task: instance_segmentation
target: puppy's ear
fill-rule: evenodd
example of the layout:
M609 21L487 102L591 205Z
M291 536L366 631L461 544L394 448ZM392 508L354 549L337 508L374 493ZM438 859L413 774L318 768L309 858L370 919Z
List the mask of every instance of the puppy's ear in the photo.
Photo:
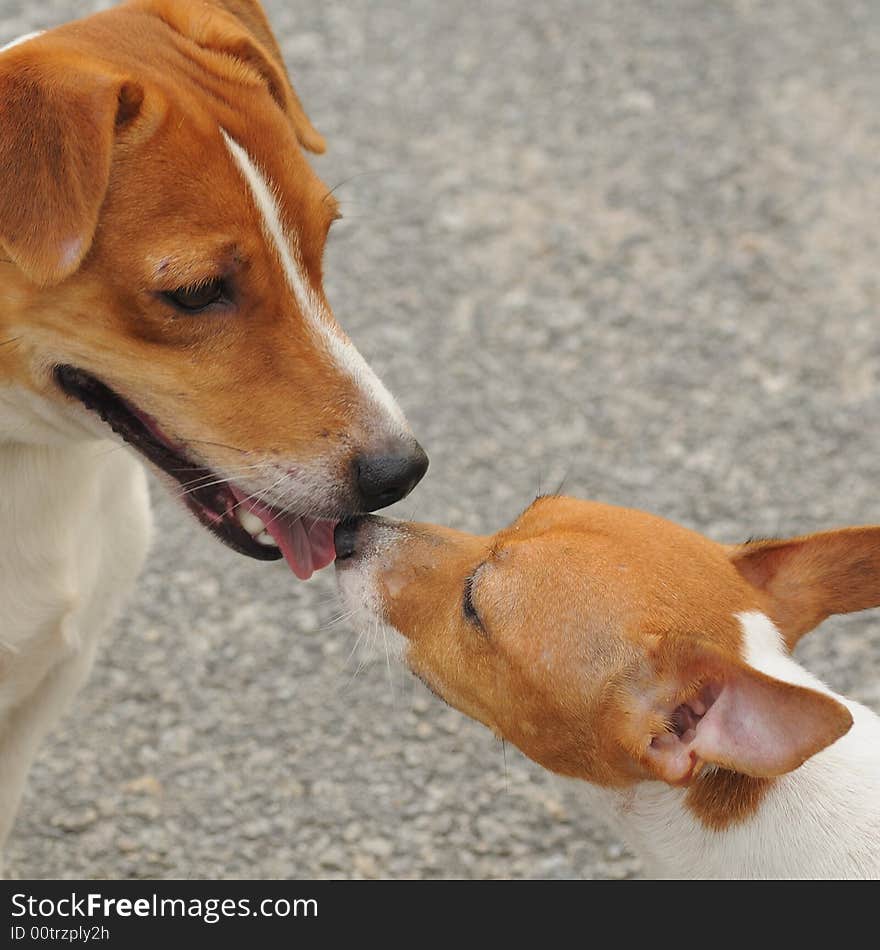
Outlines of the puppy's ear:
M853 723L848 709L829 695L769 677L711 645L691 637L672 637L654 646L645 661L616 679L605 714L615 717L608 725L615 730L620 743L648 774L673 785L688 785L704 763L756 777L773 777L791 771L845 734Z
M820 533L791 539L754 542L729 549L731 561L745 579L764 593L769 600L768 612L783 634L791 650L802 636L830 615L858 611L880 605L880 527L858 527Z
M38 38L5 53L0 61L0 245L5 253L32 281L43 286L57 283L76 271L91 246L109 181L113 147L118 132L138 115L144 95L139 84L101 72L80 58L74 59Z
M203 0L199 2L181 3L176 0L144 0L139 6L157 16L173 29L203 49L226 57L253 70L267 86L272 96L288 116L301 146L314 153L323 153L326 148L325 140L312 125L291 83L285 67L282 54L262 7L256 0Z

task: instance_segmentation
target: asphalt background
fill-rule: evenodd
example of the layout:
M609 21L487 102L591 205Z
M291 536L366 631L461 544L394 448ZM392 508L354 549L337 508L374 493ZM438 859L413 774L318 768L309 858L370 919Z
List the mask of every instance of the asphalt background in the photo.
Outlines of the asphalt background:
M880 521L878 269L880 222L880 4L873 1L549 0L298 0L266 3L296 86L330 150L314 164L341 199L345 218L332 232L326 267L329 295L337 316L401 402L432 460L427 479L395 513L491 532L514 516L543 488L646 508L726 541ZM591 878L639 876L640 865L585 807L577 785L550 776L435 699L407 675L351 652L356 634L340 623L332 570L300 584L283 567L248 561L222 548L157 491L158 539L136 596L107 641L88 687L39 757L7 854L8 872L18 877L193 877ZM828 622L799 649L800 659L837 689L880 709L880 619L869 614ZM105 5L51 1L38 6L0 2L0 40Z

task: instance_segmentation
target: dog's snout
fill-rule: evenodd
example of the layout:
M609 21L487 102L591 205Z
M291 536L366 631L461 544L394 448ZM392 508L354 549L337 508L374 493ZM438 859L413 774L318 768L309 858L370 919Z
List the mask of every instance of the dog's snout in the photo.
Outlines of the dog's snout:
M355 461L355 471L357 487L361 495L363 510L373 511L390 505L407 496L424 475L429 463L427 455L418 443L413 441L397 452L378 455L361 455Z

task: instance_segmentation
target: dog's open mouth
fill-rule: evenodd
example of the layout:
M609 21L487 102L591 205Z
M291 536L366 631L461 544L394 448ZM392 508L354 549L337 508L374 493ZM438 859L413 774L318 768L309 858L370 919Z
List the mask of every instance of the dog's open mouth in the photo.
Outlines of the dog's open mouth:
M276 560L284 557L296 576L305 580L335 559L334 520L295 517L255 500L246 492L210 469L188 457L182 446L176 444L163 433L157 423L89 373L68 365L55 368L55 378L61 389L96 414L115 432L151 463L175 480L181 487L183 500L201 523L226 544L238 552L260 560Z

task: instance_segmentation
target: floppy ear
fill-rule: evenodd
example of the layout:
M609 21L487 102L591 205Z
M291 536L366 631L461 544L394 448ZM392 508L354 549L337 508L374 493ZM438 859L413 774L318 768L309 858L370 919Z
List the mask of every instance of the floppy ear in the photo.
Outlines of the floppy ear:
M8 257L34 282L43 286L57 283L76 271L91 246L109 180L113 146L117 131L138 115L144 93L136 83L102 73L80 60L69 60L53 46L40 51L38 38L19 49L12 49L0 58L0 244Z
M271 94L289 117L300 145L315 153L323 153L326 148L325 140L313 127L289 79L281 52L262 7L256 0L203 0L199 2L181 3L176 0L145 0L141 7L156 15L173 29L206 50L227 56L251 68L268 87Z
M791 650L802 636L830 615L857 611L880 606L880 527L858 527L826 532L791 539L760 541L729 549L731 561L744 578L769 598L769 614L783 634Z
M849 710L830 695L772 678L702 641L687 637L667 637L650 653L647 662L627 671L615 684L613 699L606 712L614 712L619 740L635 759L656 778L675 785L688 785L704 763L756 777L773 777L789 772L845 734L853 724Z

